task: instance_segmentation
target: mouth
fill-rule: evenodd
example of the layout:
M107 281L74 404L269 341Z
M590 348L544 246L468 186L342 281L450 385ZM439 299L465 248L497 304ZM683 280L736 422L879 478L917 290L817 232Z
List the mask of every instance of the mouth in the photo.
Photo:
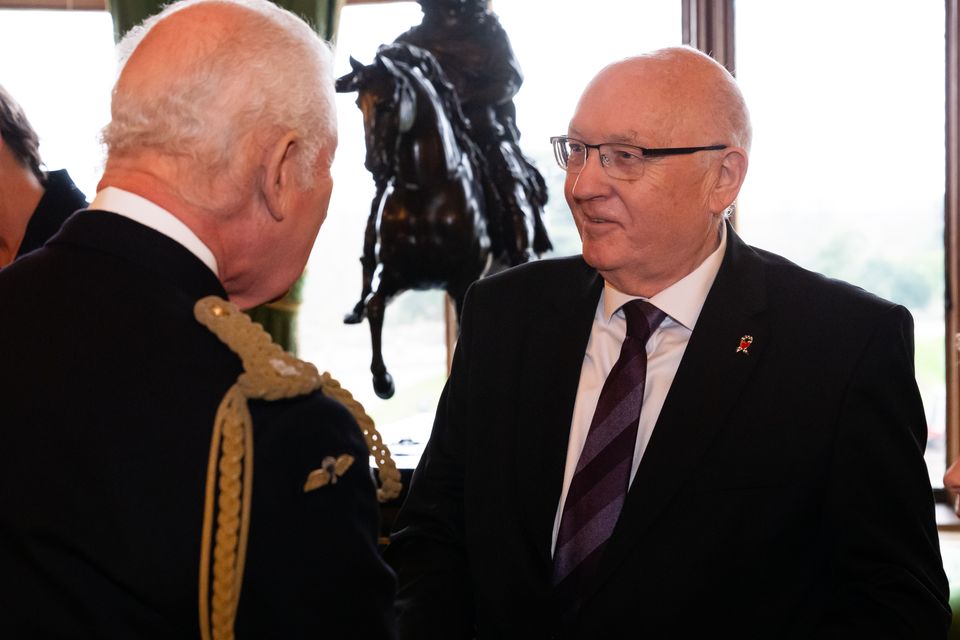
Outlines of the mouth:
M615 223L613 219L592 215L584 214L582 217L585 222L591 224L598 225L611 224Z

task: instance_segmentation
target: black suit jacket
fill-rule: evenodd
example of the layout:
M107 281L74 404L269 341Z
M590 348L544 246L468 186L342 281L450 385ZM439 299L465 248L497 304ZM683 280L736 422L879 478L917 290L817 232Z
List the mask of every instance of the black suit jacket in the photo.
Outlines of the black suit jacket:
M48 171L44 187L44 192L26 227L24 237L18 250L17 258L40 247L56 233L67 219L76 211L87 207L86 197L75 185L66 170Z
M240 359L192 317L194 302L205 295L226 295L215 275L181 245L133 221L105 212L84 212L73 217L49 244L0 272L0 638L198 638L198 574L206 469L214 416L223 395L241 373ZM381 560L376 547L378 512L363 436L344 407L317 393L279 402L250 401L254 422L254 484L248 554L237 623L238 638L390 638L394 636L392 608L394 576ZM357 461L337 483L304 494L303 482L327 455L353 454Z
M401 580L398 607L402 638L670 638L703 637L773 638L943 638L948 624L947 586L940 559L931 490L922 457L926 436L925 419L913 373L912 319L906 310L851 286L808 272L781 258L746 246L730 229L726 254L684 355L589 596L575 616L555 602L551 587L551 534L561 489L569 429L581 364L603 282L579 257L530 264L478 282L467 297L452 373L441 399L434 428L387 553ZM747 353L736 351L744 335L754 337Z

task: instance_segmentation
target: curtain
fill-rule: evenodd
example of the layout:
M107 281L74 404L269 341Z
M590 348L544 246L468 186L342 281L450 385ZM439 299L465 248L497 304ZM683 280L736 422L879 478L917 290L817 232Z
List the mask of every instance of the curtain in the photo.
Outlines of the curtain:
M254 308L248 312L254 321L260 323L283 348L295 354L297 350L297 315L302 296L304 277L303 275L280 300ZM347 0L273 0L276 4L298 15L311 25L320 36L327 40L334 41L340 12ZM119 41L127 31L158 11L166 3L158 0L106 0L113 19L115 40Z

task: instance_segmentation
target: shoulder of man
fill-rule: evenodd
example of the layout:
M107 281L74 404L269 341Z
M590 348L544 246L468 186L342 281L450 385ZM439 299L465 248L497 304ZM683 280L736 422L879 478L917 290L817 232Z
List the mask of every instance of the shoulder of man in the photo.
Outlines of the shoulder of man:
M512 336L521 340L530 331L538 331L543 322L567 322L587 308L594 308L602 286L602 280L597 272L586 264L580 255L565 258L538 260L483 278L473 283L467 293L461 318L461 335L476 335L471 328L478 327L486 340L493 340L500 350Z
M254 427L255 441L258 446L262 443L289 451L291 464L297 466L298 461L314 469L317 457L350 455L366 468L368 455L362 431L346 407L336 400L328 397L319 390L296 398L277 400L251 400L249 404Z
M268 453L269 466L275 464L295 474L304 472L301 462L312 469L329 467L328 456L335 462L341 459L339 468L343 473L358 459L366 468L367 450L363 434L351 412L339 401L350 402L350 397L329 374L320 374L313 365L299 360L274 343L266 332L233 304L215 296L208 296L198 301L193 310L198 323L205 326L243 361L243 371L221 405L221 411L252 427L257 460L264 461L263 453ZM238 403L246 404L249 413L235 407ZM335 478L326 478L332 485Z
M557 258L539 259L507 269L481 279L474 283L475 287L494 290L516 288L535 290L547 285L560 285L583 281L592 281L597 275L597 271L585 263L581 255Z
M396 579L378 554L379 512L366 444L359 426L345 406L318 390L286 400L249 400L254 436L253 500L250 530L250 542L237 627L245 632L241 637L347 637L387 639L395 637L392 608Z
M844 318L849 322L858 316L870 316L887 312L901 306L851 283L804 268L781 256L765 250L751 247L763 265L769 298L771 304L814 309L825 317Z
M599 280L597 272L583 261L581 255L567 257L536 260L482 278L473 283L468 291L467 304L471 306L481 306L485 312L495 312L499 308L514 315L521 309L542 309L543 305L551 301L560 302L588 293Z

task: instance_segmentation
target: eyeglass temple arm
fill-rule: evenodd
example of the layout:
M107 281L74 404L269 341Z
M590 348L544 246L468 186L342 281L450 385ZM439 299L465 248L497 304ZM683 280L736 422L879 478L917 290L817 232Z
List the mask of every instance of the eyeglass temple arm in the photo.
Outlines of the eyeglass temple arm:
M715 145L700 147L657 148L643 148L643 154L646 156L657 156L676 155L689 154L701 151L716 150L720 150L728 147L724 144Z

